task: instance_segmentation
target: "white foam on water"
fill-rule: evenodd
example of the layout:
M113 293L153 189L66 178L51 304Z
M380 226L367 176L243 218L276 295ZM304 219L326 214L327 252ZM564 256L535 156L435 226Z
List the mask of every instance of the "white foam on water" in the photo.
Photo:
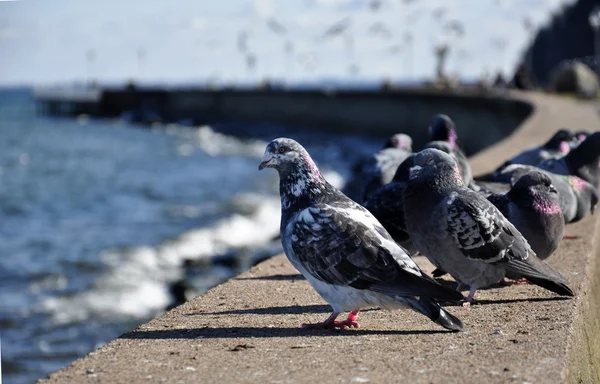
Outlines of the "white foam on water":
M188 231L155 247L145 246L122 249L112 249L104 252L98 257L106 269L88 290L71 296L51 297L43 299L40 306L42 311L50 313L53 321L58 324L77 322L92 318L110 322L126 318L147 318L164 310L172 301L169 291L169 284L182 278L184 274L183 264L185 260L198 260L247 248L259 248L273 239L279 232L280 207L278 198L252 194L241 194L234 199L234 204L242 204L248 214L235 214L219 221L213 226Z
M275 250L273 240L279 233L280 211L280 200L278 194L268 195L250 192L238 193L227 205L234 213L210 226L187 231L156 246L140 246L105 250L99 256L99 260L104 269L87 290L68 296L45 297L37 308L49 313L56 324L67 324L93 319L109 323L129 319L147 319L163 311L173 300L169 288L171 283L181 280L185 277L184 261L189 260L200 260L227 254L243 255L250 261L261 255L280 251L280 243L276 242ZM169 124L170 133L182 137L186 141L178 147L180 155L189 155L192 150L190 146L198 147L211 156L248 156L261 158L268 142L259 140L242 139L215 132L211 127L205 126L196 129ZM344 184L344 178L336 171L324 169L322 174L333 185L339 188ZM197 206L188 205L180 207L188 217L198 217L204 214Z

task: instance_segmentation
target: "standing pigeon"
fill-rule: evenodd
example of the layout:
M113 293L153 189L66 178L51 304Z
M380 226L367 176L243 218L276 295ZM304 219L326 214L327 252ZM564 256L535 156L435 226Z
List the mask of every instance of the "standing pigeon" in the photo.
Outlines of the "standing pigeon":
M557 248L564 234L565 224L562 213L557 189L553 185L549 176L540 171L533 171L520 177L508 192L504 194L493 194L488 198L525 238L538 258L545 261Z
M551 179L554 187L558 190L559 196L559 202L565 223L571 223L579 221L589 213L594 213L595 207L598 201L598 193L595 187L579 177L559 175L532 166L517 164L513 164L505 167L500 170L493 173L492 178L499 183L508 183L513 186L520 177L530 172L539 171L543 173Z
M373 155L356 163L353 167L353 173L351 179L344 188L344 192L355 201L361 202L365 201L372 192L391 181L398 167L412 152L412 140L409 135L401 134L395 134L386 141L384 148Z
M520 177L508 192L500 194L492 194L487 197L516 228L525 238L538 258L543 261L548 258L557 248L563 238L565 227L565 223L560 206L560 201L557 189L552 184L552 179L544 172L534 170ZM435 277L439 277L445 274L444 270L437 269L431 274Z
M407 250L413 256L417 251L412 242L406 230L406 226L404 218L402 198L402 192L408 180L410 168L414 165L414 155L410 155L399 167L390 183L380 188L370 196L364 205L383 226L397 243Z
M461 180L457 164L450 155L435 149L426 149L417 154L414 159L415 163L404 192L404 210L406 223L409 235L419 251L423 254L437 267L449 273L461 284L467 284L470 289L466 305L471 302L477 289L499 282L508 272L522 276L533 283L562 295L574 296L573 292L568 286L565 278L538 259L523 236L518 231L501 213L496 207L481 195L465 187Z
M466 186L472 182L472 175L471 168L466 155L458 143L458 137L455 124L449 116L443 114L439 114L433 117L432 125L428 127L430 144L425 148L434 148L446 151L446 147L440 145L436 143L430 143L440 141L447 142L450 148L452 154L455 158L461 171L461 175Z
M571 147L570 143L575 136L573 132L567 129L561 129L554 134L545 144L528 149L515 156L506 162L509 164L519 164L532 165L534 166L545 160L562 157L570 151Z
M469 185L473 182L472 171L470 165L466 157L462 156L462 151L458 150L458 151L453 150L449 143L444 141L432 141L425 145L424 149L432 148L440 150L449 154L454 158L458 165L460 170L461 177L465 185Z
M359 309L376 306L391 309L401 307L409 307L425 315L435 322L448 329L456 331L463 329L461 321L442 308L436 300L456 301L463 297L460 293L442 286L424 274L410 257L367 210L344 195L326 181L305 149L297 142L288 138L278 138L268 144L259 170L269 167L277 170L280 177L280 193L282 209L281 226L281 238L284 250L290 262L300 271L313 287L333 308L333 314L323 323L303 325L310 328L336 328L359 327L356 321ZM346 321L335 321L336 317L344 311L351 311Z
M563 175L574 175L588 182L597 188L600 186L600 168L599 164L600 160L600 132L595 132L589 136L579 145L567 154L559 159L551 159L541 162L538 167L553 173Z

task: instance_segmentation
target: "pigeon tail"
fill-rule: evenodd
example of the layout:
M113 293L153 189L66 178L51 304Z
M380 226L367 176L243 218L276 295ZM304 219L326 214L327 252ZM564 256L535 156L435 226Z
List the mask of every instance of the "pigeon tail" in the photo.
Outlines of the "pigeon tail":
M402 297L402 301L407 303L414 310L423 314L436 323L449 330L454 331L463 331L463 325L462 321L441 307L441 305L429 298L424 297L418 298L412 298Z
M512 259L509 263L503 263L503 267L507 269L507 275L511 278L514 276L520 276L539 286L549 290L560 295L567 296L575 296L573 290L568 286L568 282L562 275L534 256L530 256L525 260Z

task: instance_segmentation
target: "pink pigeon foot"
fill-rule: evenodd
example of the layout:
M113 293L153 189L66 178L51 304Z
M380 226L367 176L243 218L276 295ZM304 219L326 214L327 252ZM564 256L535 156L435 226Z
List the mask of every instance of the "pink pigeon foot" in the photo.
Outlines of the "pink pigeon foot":
M467 308L471 306L471 304L475 304L478 302L474 299L475 291L476 293L476 288L472 286L471 286L467 297L463 303L462 306Z
M302 328L311 329L338 329L359 328L359 324L356 320L358 316L358 309L349 313L347 319L342 321L336 321L335 319L340 314L335 312L326 320L320 323L310 323L302 324Z

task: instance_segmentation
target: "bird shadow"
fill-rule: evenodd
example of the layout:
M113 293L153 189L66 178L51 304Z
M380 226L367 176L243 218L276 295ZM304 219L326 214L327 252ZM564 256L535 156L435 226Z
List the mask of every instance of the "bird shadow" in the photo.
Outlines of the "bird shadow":
M572 298L566 297L555 297L541 298L530 298L508 299L499 299L495 300L485 299L481 300L476 298L472 304L473 305L486 305L509 304L513 303L534 302L541 302L558 301L569 300ZM456 306L462 306L462 303L451 302L443 303L446 307Z
M304 306L297 305L293 306L279 306L259 308L247 308L216 312L200 312L191 314L187 314L187 316L218 315L269 315L292 314L317 314L319 313L330 314L332 310L330 306L326 305L306 305ZM377 308L368 308L360 311L365 312L380 310Z
M240 277L235 279L238 280L262 280L283 281L288 281L305 280L305 279L301 274L297 274L285 275L277 274L279 275L273 275L254 277Z
M200 328L165 330L157 330L135 331L129 332L121 336L120 339L149 339L153 340L162 339L217 339L240 338L272 338L318 336L322 337L337 336L348 336L383 335L427 335L449 333L455 333L447 330L372 330L362 329L340 330L292 328L274 327L220 327L216 328L206 327Z

